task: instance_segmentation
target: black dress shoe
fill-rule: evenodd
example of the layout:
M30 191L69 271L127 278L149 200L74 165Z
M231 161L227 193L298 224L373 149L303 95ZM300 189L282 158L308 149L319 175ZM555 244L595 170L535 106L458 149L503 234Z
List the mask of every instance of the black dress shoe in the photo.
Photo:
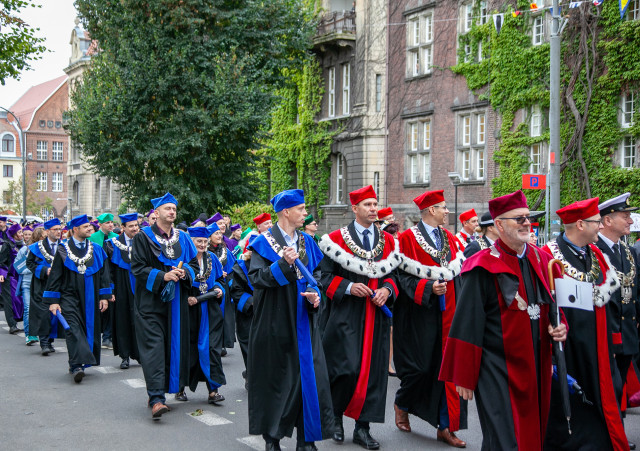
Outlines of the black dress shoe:
M332 437L334 441L341 443L344 441L344 430L343 426L342 417L335 417L335 428L334 432L333 437Z
M44 356L48 356L51 351L50 350L49 346L45 346L41 347L41 354Z
M227 355L227 351L225 347L223 347L221 351L221 357L225 357Z
M49 343L48 348L49 348L49 352L52 353L56 353L55 348L54 348L52 343Z
M636 448L636 444L631 442L628 442L630 450L635 450Z
M188 398L184 390L184 389L175 395L175 399L179 401L188 401Z
M11 334L15 334L22 331L24 329L21 329L16 326L11 326L9 330L10 335Z
M265 445L265 450L268 451L281 451L281 448L279 442L266 442Z
M370 434L368 429L360 428L354 430L353 437L353 442L361 446L362 448L370 450L375 450L379 449L380 445Z
M316 451L318 450L314 443L312 442L305 442L304 444L298 445L296 447L296 451Z
M120 365L120 369L127 369L130 367L130 363L129 358L124 358L121 363Z
M83 368L79 367L72 370L72 372L73 378L76 383L80 383L84 377L85 375Z

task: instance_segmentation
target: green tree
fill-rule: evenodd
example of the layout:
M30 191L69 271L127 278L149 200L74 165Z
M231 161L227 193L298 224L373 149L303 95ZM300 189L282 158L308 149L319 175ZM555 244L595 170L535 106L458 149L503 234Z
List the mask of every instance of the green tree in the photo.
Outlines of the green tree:
M39 59L39 55L47 49L40 43L44 42L44 38L36 37L34 33L40 29L31 27L18 16L21 10L26 7L41 7L28 1L18 0L0 0L0 31L0 82L3 86L7 78L19 79L21 71L30 68L29 62Z
M35 215L39 216L43 207L52 212L53 204L53 200L41 192L37 191L35 180L29 179L28 176L26 180L27 192L26 204L27 208L27 214ZM19 215L23 215L22 192L22 176L17 180L9 181L8 188L10 201L9 208Z
M90 34L99 44L99 51L72 97L75 109L70 112L69 130L72 139L81 146L85 160L94 171L117 182L130 205L142 211L149 206L148 200L170 191L180 200L179 216L194 216L203 211L223 210L227 206L254 200L258 182L248 176L254 169L255 151L264 138L271 110L276 100L276 91L285 83L284 70L299 64L310 43L311 29L309 17L301 0L271 0L267 2L251 0L158 0L151 2L139 0L78 0L76 4Z

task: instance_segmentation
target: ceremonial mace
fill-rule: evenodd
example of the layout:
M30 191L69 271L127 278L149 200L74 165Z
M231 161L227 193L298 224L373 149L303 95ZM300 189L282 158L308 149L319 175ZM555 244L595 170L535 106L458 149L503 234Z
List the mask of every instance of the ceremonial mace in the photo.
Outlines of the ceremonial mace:
M568 431L570 435L572 434L570 422L571 414L571 410L569 396L569 391L566 362L562 342L553 341L553 348L556 358L556 362L559 386L562 399L564 413L567 420ZM551 294L554 302L550 306L550 322L555 329L560 323L560 312L555 298L556 294L555 287L555 282L553 274L553 268L556 264L560 269L560 276L564 276L564 267L561 261L556 258L548 262L548 275Z

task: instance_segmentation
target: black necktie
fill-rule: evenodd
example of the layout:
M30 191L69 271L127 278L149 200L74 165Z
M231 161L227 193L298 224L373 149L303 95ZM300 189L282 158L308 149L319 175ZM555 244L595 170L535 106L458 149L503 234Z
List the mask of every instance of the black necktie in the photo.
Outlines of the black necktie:
M370 233L371 232L367 229L366 228L363 232L363 246L364 250L369 251L371 250L371 247L370 242L368 236Z
M440 234L438 228L437 228L433 230L434 243L437 249L440 250L441 248L441 239Z
M620 270L624 270L624 267L620 252L619 246L618 243L615 243L612 248L613 250L614 256L616 259L618 261Z

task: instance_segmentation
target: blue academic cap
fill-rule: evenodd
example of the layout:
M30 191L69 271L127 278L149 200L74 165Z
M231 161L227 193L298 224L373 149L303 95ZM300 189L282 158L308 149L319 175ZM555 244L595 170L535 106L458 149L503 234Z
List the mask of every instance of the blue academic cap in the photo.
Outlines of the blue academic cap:
M217 212L216 214L211 217L212 218L207 219L206 224L209 225L223 219L223 217L221 213Z
M159 198L151 199L151 202L154 208L155 209L156 209L160 206L169 203L171 203L177 206L178 202L172 194L168 193L165 194L165 195Z
M220 230L220 229L216 222L213 222L213 223L209 225L206 227L209 231L210 232L209 235L211 235L216 232Z
M79 215L71 219L67 224L67 226L72 228L81 226L82 225L90 222L86 214L82 214L84 215Z
M284 209L296 206L305 203L303 190L297 189L283 191L274 196L270 201L273 206L276 213Z
M47 230L51 229L53 227L61 224L61 223L60 219L56 218L54 218L50 220L45 222L44 225L44 229Z
M209 238L209 237L213 232L207 227L188 227L188 232L191 238Z
M131 213L120 215L119 216L120 220L123 225L127 223L128 222L136 221L137 223L138 217L138 213L133 212L135 213Z

